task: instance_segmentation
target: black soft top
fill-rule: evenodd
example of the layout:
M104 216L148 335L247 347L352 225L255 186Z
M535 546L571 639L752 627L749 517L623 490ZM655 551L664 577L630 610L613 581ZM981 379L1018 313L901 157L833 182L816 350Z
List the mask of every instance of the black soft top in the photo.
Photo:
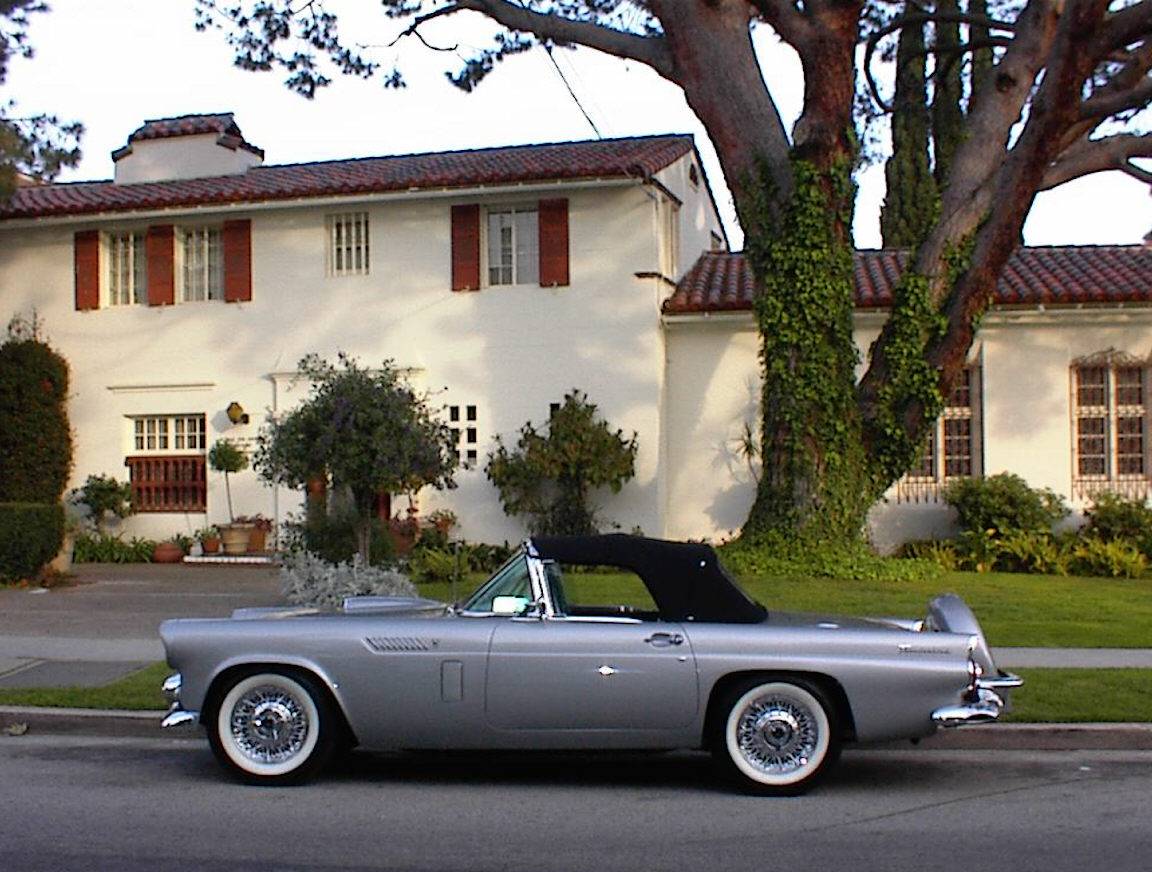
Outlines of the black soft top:
M542 536L529 539L529 547L539 558L577 565L606 565L633 571L642 579L664 620L733 623L759 623L767 617L766 610L743 592L721 566L713 548L705 544L676 542L623 534L609 534L592 536Z

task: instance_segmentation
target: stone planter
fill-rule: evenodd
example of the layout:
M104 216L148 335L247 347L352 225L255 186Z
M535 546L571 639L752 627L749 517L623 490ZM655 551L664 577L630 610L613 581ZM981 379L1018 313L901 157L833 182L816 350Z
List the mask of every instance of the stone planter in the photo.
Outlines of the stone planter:
M220 527L221 537L224 548L224 553L230 555L237 555L246 553L249 548L249 539L255 525L243 524L232 524Z

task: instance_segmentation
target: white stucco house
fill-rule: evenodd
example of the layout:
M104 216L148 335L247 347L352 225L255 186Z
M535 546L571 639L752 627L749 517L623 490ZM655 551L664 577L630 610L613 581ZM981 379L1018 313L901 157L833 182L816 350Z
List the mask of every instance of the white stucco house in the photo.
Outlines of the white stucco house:
M571 388L583 389L613 426L638 433L637 476L622 492L599 501L604 521L653 535L720 538L740 527L755 486L737 447L745 422L755 422L758 392L757 337L750 312L751 282L741 255L731 253L691 136L670 135L269 166L227 113L147 121L113 154L114 180L23 187L0 212L0 301L5 317L36 309L50 340L72 365L71 419L77 436L73 485L97 472L131 480L138 513L127 522L131 532L160 538L228 519L222 479L206 468L206 450L220 437L250 445L266 416L289 409L307 390L294 376L303 355L347 352L367 364L389 357L427 392L459 435L458 489L420 495L421 512L450 506L468 540L515 540L524 527L504 514L481 468L494 435L511 436L527 420L541 422ZM949 529L938 490L947 477L1010 470L1081 502L1103 486L1145 496L1149 484L1147 373L1152 347L1152 252L1140 247L1025 249L1014 260L972 351L969 381L948 408L923 468L896 486L872 516L873 536L880 546ZM857 256L857 333L862 350L878 331L901 261L896 252L862 251ZM251 471L232 477L235 511L281 519L301 506L302 494L263 487Z

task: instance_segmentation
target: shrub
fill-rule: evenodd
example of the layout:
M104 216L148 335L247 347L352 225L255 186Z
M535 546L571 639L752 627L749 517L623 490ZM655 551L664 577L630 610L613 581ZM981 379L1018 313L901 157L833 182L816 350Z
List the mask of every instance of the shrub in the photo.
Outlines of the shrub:
M365 595L392 596L417 596L417 589L406 576L396 570L364 565L357 553L351 562L332 564L309 552L303 551L285 554L280 574L282 592L290 603L320 608L339 608L346 597Z
M738 576L755 575L781 577L822 577L846 580L907 581L917 579L938 577L942 571L939 565L927 559L901 559L877 555L865 544L834 545L826 543L807 543L771 534L752 540L743 538L721 546L719 551L725 566Z
M9 582L35 578L49 561L59 553L64 539L64 512L61 504L25 503L0 503L0 581Z
M1071 556L1069 548L1058 539L1048 534L1016 531L1005 535L997 544L996 567L1012 572L1033 573L1056 575L1067 575Z
M235 521L230 489L230 475L241 472L248 467L248 457L236 444L227 439L219 439L213 445L208 454L208 460L212 470L223 473L226 489L226 496L230 520Z
M8 339L0 347L0 407L3 411L3 425L0 429L0 502L53 503L60 500L64 492L72 461L72 438L66 410L69 376L67 362L36 335L37 325L28 326L18 318L9 325Z
M1133 544L1147 557L1152 557L1152 509L1143 500L1128 500L1115 493L1104 493L1097 496L1090 510L1085 512L1088 521L1085 532L1106 542L1121 540Z
M1033 489L1020 477L1011 473L1001 473L987 478L963 478L949 484L944 493L946 501L957 510L961 529L970 532L987 532L996 539L1012 531L1035 532L1049 532L1054 524L1069 513L1061 497L1049 489Z
M613 431L608 424L597 416L597 407L580 391L574 390L565 396L563 404L552 413L545 428L539 429L530 421L522 425L515 448L509 449L498 435L485 467L486 475L499 491L502 508L508 515L528 515L530 528L534 534L584 534L596 532L595 508L589 503L593 489L607 487L615 494L635 475L635 460L638 449L636 433L626 440L621 429Z
M83 486L72 492L72 498L75 503L86 508L97 531L102 533L105 517L110 514L122 519L132 514L130 483L121 483L113 476L89 475Z
M126 542L118 536L99 533L88 534L77 535L73 544L73 560L77 563L146 563L151 562L153 552L157 543L153 540L135 537Z
M1070 561L1070 568L1073 573L1080 575L1120 578L1137 578L1144 573L1148 565L1147 559L1135 546L1121 540L1107 541L1088 536L1081 538L1073 548Z
M292 517L281 524L281 546L287 551L293 552L308 551L329 563L336 564L349 562L358 550L358 518L354 512L346 509L334 509L331 513L311 512L302 518ZM379 521L371 526L370 565L393 565L395 550L385 522Z
M904 559L913 559L929 561L939 566L942 571L949 572L954 571L960 567L960 557L957 552L956 544L950 541L930 540L909 541L900 548L898 556Z
M413 549L408 559L408 568L413 581L418 583L439 582L450 582L456 577L458 569L462 576L468 569L466 556L461 554L458 561L457 554L452 550L429 547L419 547Z

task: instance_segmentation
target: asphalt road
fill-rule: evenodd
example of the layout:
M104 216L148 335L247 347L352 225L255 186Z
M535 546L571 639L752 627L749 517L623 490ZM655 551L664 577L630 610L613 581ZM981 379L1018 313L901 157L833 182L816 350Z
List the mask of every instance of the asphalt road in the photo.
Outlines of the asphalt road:
M1152 849L1152 752L1016 752L848 751L836 775L812 795L794 799L762 799L733 794L711 780L707 759L699 755L510 756L425 754L390 757L355 756L322 782L294 789L256 789L226 782L200 741L103 739L30 735L0 738L0 786L5 802L0 821L0 869L27 872L91 869L105 870L366 869L432 872L670 870L964 870L1148 870Z

